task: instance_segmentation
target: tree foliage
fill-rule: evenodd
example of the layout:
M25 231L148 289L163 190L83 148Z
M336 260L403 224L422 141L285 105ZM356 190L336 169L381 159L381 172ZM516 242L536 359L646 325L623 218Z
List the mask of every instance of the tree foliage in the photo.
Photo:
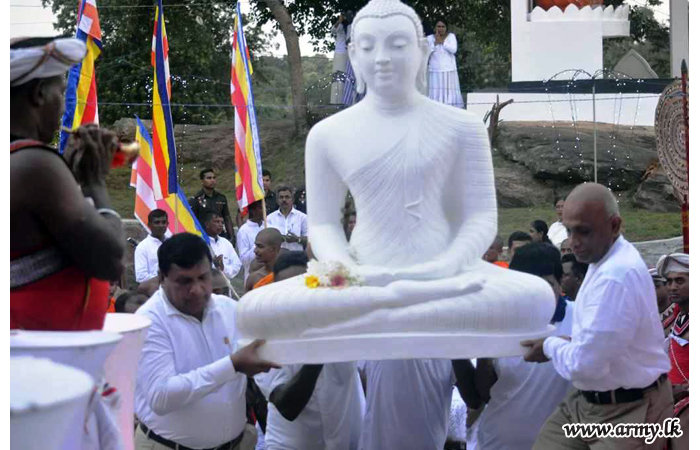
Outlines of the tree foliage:
M230 99L231 38L235 13L235 3L203 3L197 0L169 0L164 8L168 41L173 104L200 105L219 104L225 107L186 106L171 106L174 123L208 124L232 117L233 111L228 107ZM96 64L100 121L109 124L120 118L138 115L143 118L151 118L153 71L150 58L155 13L154 0L115 0L97 3L103 38L103 52ZM45 5L50 5L57 18L56 28L63 33L74 34L77 14L76 0L42 0ZM269 42L260 30L246 29L247 39L252 55L264 53Z

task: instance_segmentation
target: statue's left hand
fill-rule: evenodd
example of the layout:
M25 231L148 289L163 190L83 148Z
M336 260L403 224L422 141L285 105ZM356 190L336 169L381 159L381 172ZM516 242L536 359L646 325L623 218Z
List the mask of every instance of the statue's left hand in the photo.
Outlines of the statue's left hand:
M397 280L396 274L384 267L372 265L357 265L351 268L352 273L357 275L362 278L362 284L366 286L383 287Z

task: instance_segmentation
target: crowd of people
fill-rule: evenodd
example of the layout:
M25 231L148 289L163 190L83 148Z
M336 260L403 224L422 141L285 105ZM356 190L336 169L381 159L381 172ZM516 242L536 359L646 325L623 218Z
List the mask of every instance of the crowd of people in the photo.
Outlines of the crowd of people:
M453 449L448 437L449 413L456 391L467 407L466 419L478 449L641 448L646 436L565 436L565 427L577 424L659 424L676 417L681 425L666 427L665 432L684 431L672 439L661 437L645 443L652 448L688 449L689 379L689 254L675 253L662 257L651 271L621 232L622 219L614 195L600 184L583 184L555 203L559 220L549 227L542 221L531 222L529 231L514 232L507 241L508 262L500 262L504 242L497 237L483 258L502 266L500 274L518 271L542 278L551 286L555 305L551 323L557 332L547 338L524 341L525 357L450 360L430 359L389 360L279 366L258 356L261 339L239 348L236 329L236 300L229 281L243 268L246 291L302 274L314 253L308 238L307 215L295 206L295 191L285 184L271 189L271 173L266 172L265 199L248 206L247 217L232 218L225 196L216 191L215 171L206 169L201 172L202 188L189 203L208 236L208 241L187 232L166 237L167 215L156 209L148 217L149 236L136 247L135 260L139 291L119 294L109 282L122 275L125 240L119 215L112 208L104 180L120 145L113 133L95 126L82 127L73 133L63 157L49 146L62 112L63 73L85 56L85 45L75 39L11 41L11 328L66 330L101 329L108 310L131 312L151 319L136 375L135 411L137 419L136 449L350 449ZM358 216L348 209L343 217L345 237L351 240ZM449 46L449 36L438 30L435 45ZM305 205L305 195L296 195L297 205Z

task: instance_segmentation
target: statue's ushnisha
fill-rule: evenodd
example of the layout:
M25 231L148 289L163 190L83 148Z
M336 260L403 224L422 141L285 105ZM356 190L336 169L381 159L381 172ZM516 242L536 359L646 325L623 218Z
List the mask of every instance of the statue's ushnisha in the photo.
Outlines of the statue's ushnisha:
M433 357L456 358L521 354L519 340L546 335L556 302L550 286L539 278L498 267L480 260L497 232L496 196L489 141L484 124L471 113L432 101L421 93L429 51L418 15L398 0L373 0L355 17L349 54L360 88L368 93L359 103L322 121L312 128L306 143L306 180L310 242L319 261L341 263L364 280L363 286L309 289L299 277L251 291L239 302L236 320L242 339L263 338L268 342L261 350L267 358L282 363ZM341 211L348 188L355 199L357 223L348 245L341 223Z

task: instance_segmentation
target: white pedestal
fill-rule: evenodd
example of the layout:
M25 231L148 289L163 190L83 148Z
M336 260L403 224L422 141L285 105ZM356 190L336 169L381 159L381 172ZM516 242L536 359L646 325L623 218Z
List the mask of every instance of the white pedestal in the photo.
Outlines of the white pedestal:
M97 331L86 331L66 332L13 330L10 334L10 346L11 356L29 356L47 358L55 362L83 370L93 377L93 384L102 377L105 360L122 338L119 334ZM66 450L75 450L83 448L86 443L94 444L97 431L95 421L91 419L88 423L88 434L85 433L86 411L82 409L73 418L72 425L64 443L59 447ZM40 425L36 430L42 430ZM47 378L52 375L44 374Z
M71 431L72 419L77 416L84 417L95 382L86 372L42 358L34 358L25 356L10 358L10 430L11 450L58 450L66 437Z
M134 450L134 402L136 374L142 347L147 335L151 322L148 318L132 314L118 313L109 313L106 317L103 330L121 334L123 338L107 359L104 366L105 377L109 384L116 388L120 396L120 405L117 420L123 441L125 450Z
M519 345L522 340L543 338L552 335L556 327L549 325L546 330L526 333L499 334L415 333L373 334L345 336L319 339L301 339L269 340L257 350L261 358L281 364L313 364L365 360L437 358L454 359L467 359L483 357L497 357L520 356L525 354L526 348ZM240 339L238 343L239 348L253 342L248 339Z

